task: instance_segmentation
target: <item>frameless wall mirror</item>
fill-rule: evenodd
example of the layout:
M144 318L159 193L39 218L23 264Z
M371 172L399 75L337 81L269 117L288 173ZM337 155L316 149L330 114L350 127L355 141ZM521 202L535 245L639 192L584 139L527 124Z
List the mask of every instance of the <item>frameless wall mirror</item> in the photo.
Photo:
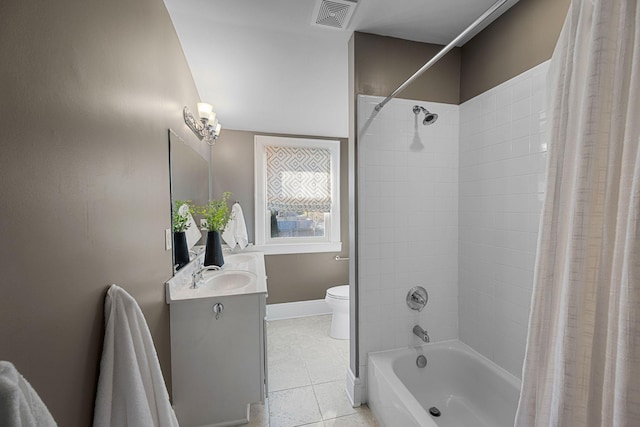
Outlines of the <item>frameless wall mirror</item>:
M209 160L190 146L173 131L169 128L169 151L170 185L171 202L170 213L173 222L173 210L175 209L176 201L190 201L193 205L197 205L201 206L207 203L209 196ZM175 253L175 247L173 247L172 254L172 265L176 266ZM195 222L199 225L199 217L194 217Z

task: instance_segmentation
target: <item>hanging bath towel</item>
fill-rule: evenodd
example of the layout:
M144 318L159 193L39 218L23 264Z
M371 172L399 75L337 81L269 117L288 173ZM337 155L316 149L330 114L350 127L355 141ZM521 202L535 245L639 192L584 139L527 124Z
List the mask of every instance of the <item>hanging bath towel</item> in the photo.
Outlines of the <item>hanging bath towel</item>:
M189 206L187 204L183 204L179 209L179 215L187 215L188 219L187 224L188 224L186 232L187 246L189 250L202 238L202 234L197 225L192 215L189 210Z
M150 332L141 309L131 295L117 285L112 285L108 291L105 302L105 334L94 416L94 427L117 427L121 426L136 427L177 427L178 423L170 401Z
M5 427L55 427L57 425L47 408L35 391L23 376L15 368L12 363L4 361L0 361L0 426Z
M248 235L245 221L241 205L237 201L232 207L231 218L222 234L222 237L232 250L237 244L242 249L246 248L248 244Z

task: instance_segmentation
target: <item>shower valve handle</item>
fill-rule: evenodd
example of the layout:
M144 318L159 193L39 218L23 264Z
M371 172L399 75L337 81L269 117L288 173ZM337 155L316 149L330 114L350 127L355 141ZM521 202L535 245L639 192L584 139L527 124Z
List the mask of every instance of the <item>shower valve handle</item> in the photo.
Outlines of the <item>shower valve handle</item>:
M428 294L424 287L416 286L409 290L406 298L406 302L409 308L416 311L421 311L426 305L428 301Z

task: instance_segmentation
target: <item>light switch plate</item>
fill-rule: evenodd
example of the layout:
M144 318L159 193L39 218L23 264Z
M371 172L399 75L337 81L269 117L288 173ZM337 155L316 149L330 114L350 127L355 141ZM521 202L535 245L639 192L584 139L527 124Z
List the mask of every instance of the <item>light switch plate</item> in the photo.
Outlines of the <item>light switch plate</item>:
M171 230L169 229L165 229L165 250L168 251L172 249L172 237Z

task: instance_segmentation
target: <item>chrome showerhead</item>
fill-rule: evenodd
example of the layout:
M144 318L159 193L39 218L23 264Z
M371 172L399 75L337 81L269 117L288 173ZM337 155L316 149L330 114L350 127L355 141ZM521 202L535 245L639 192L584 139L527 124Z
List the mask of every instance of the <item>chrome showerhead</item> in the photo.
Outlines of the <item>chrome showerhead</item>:
M425 115L423 122L424 125L430 125L436 122L438 118L438 114L434 113L430 113L428 110L421 106L417 105L416 104L413 108L413 110L414 114L418 115L422 111Z
M425 115L423 122L424 125L430 125L436 122L438 118L438 115L439 114L426 112Z

